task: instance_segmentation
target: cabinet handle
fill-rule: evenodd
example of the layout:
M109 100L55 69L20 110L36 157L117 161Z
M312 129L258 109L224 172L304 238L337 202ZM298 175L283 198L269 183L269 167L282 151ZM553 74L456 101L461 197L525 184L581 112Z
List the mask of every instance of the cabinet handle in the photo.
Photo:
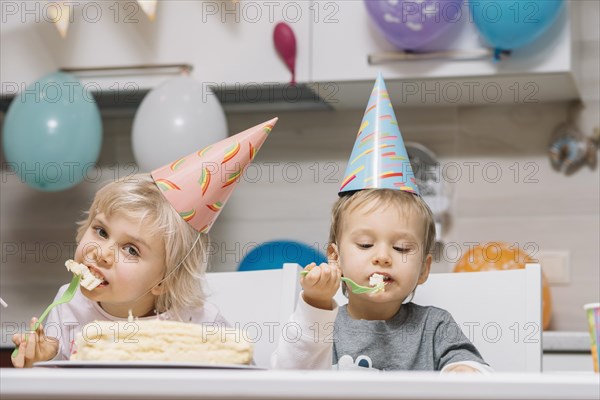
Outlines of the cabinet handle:
M377 65L391 62L406 61L437 60L436 59L463 61L473 60L490 59L494 56L494 52L492 49L482 48L483 49L463 50L455 50L431 52L426 52L420 53L405 51L376 53L368 55L368 61L369 65ZM509 53L502 53L503 57Z

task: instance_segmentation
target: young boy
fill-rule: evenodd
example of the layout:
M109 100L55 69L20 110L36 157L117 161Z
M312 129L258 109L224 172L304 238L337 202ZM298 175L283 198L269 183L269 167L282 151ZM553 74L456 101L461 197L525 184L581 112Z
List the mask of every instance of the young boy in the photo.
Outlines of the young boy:
M431 252L434 244L435 228L431 211L419 195L383 79L379 77L373 90L340 191L340 197L333 208L328 251L329 264L307 266L310 271L301 281L303 291L291 320L303 330L300 340L294 343L287 342L282 337L272 358L272 366L276 368L298 368L317 369L366 367L381 370L409 370L486 372L490 369L447 311L434 307L423 307L409 302L417 286L427 281L432 260ZM348 299L348 305L339 307L333 298L339 288L341 275L366 287L375 274L383 276L385 291L371 294L356 294L343 287Z

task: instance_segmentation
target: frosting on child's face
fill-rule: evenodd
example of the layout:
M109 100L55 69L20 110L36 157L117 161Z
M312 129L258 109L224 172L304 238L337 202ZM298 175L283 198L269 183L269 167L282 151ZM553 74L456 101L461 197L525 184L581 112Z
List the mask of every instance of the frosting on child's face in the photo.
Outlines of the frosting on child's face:
M394 302L399 306L419 283L423 283L427 276L421 274L424 261L423 256L423 241L425 225L421 216L414 212L404 212L395 206L365 204L355 209L346 211L343 217L342 232L338 243L340 267L344 275L361 285L369 286L369 278L376 273L384 276L385 291L372 296L356 295L349 293L350 302L354 296L361 301L372 301L377 303Z
M162 239L158 237L152 237L139 222L118 214L107 216L102 213L98 213L86 231L78 245L75 256L75 261L85 264L93 274L105 281L91 292L82 287L82 293L91 300L99 302L103 309L113 316L127 317L129 308L133 309L135 315L144 315L153 310L154 306L155 294L147 292L162 279L165 271L165 251ZM140 300L135 300L144 295Z

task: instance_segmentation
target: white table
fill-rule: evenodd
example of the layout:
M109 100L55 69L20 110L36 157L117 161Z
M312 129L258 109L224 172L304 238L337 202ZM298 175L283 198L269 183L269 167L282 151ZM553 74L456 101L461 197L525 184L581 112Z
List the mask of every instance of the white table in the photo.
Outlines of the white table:
M465 374L446 374L415 372L307 371L210 370L194 369L55 369L36 368L27 370L0 369L0 396L2 400L33 398L46 399L156 399L160 398L177 399L385 399L587 399L599 400L600 396L600 376L592 373L566 374L551 373L543 374L501 374L487 375Z

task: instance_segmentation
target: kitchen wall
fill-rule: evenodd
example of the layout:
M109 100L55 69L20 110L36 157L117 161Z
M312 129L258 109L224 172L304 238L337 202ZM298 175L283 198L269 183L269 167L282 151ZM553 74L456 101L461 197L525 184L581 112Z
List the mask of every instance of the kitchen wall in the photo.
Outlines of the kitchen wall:
M552 330L586 330L581 304L600 300L600 260L600 197L599 170L586 167L569 177L552 170L546 154L554 127L567 118L568 104L519 104L504 106L480 106L453 108L420 107L407 109L396 103L395 109L405 140L419 142L434 151L441 161L440 171L454 174L444 180L451 197L450 215L442 236L446 246L436 258L434 272L448 272L469 243L500 240L526 247L534 256L544 251L567 250L570 257L570 283L552 286L553 306ZM328 111L234 114L227 115L230 132L234 133L275 116L281 117L279 122L235 192L211 232L214 241L212 267L214 271L234 270L243 256L257 243L273 239L293 239L322 247L326 244L330 212L364 109L335 112ZM56 193L40 193L21 183L6 169L2 170L0 192L0 240L2 247L0 266L0 294L10 307L0 310L3 331L7 331L7 324L27 320L51 301L58 287L70 279L62 263L73 254L76 221L89 206L95 191L102 183L134 171L130 137L132 115L104 114L104 139L97 182L87 181L71 189ZM581 41L582 96L586 107L577 118L580 127L588 135L600 122L599 35L598 31L599 3L590 1L582 8ZM1 337L0 343L9 342L9 337Z

